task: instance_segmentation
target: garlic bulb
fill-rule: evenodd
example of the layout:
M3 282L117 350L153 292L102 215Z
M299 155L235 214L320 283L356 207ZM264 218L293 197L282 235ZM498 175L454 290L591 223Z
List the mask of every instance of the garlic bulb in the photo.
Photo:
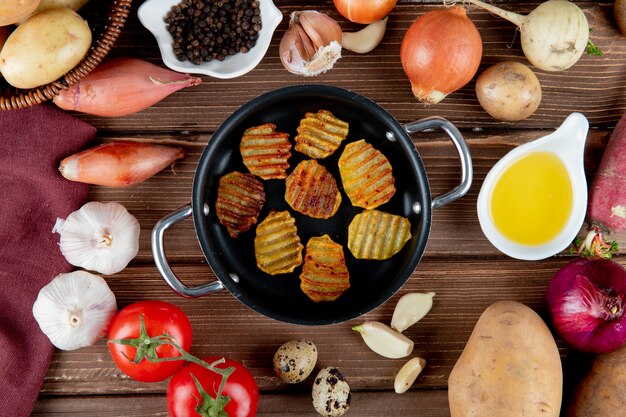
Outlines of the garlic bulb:
M115 202L104 203L100 202L89 202L78 210L70 214L66 220L58 219L53 231L61 234L60 245L61 252L70 264L107 275L122 271L138 253L140 227L136 218L129 213L123 205Z
M99 339L105 335L109 325L117 310L115 297L102 277L83 271L76 271L71 273L61 274L41 289L33 307L33 314L43 332L57 348L64 350L72 350L92 345Z
M320 12L309 10L310 11L292 12L289 27L285 33L279 46L281 61L287 70L292 73L307 76L314 76L329 70L341 56L342 31L337 22L330 17Z

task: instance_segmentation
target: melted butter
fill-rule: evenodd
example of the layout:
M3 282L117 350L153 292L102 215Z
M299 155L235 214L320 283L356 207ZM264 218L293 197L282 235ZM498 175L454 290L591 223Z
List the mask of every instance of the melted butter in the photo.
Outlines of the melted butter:
M503 171L496 183L491 198L491 215L496 228L507 238L519 244L538 245L546 243L556 237L565 226L570 216L573 206L573 194L571 180L564 163L554 154L550 152L534 152L516 161Z

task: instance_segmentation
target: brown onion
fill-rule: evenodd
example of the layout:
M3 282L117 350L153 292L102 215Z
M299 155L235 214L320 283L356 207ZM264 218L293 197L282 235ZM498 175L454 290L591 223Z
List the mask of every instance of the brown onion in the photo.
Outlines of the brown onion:
M428 12L417 19L408 30L402 42L400 56L404 70L411 83L413 93L419 100L429 103L438 103L449 94L459 89L469 82L478 70L482 55L482 43L480 35L472 21L468 18L464 9L456 6L450 8Z
M383 19L394 7L398 0L334 0L335 6L339 13L349 20L357 23L368 24Z

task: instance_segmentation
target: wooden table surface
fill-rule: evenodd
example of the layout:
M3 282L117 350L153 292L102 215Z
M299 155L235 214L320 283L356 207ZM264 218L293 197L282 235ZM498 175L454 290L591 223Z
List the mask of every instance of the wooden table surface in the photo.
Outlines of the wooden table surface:
M188 152L184 160L143 183L123 189L91 187L90 200L122 202L139 220L142 228L139 255L124 271L106 278L121 307L140 300L159 299L175 303L189 315L194 331L192 352L198 355L225 355L242 362L252 371L261 390L259 416L315 416L310 394L311 380L295 386L282 385L272 372L272 357L278 346L290 339L309 339L319 347L318 368L335 365L344 373L354 393L349 415L362 417L401 416L448 417L447 379L482 311L496 300L510 299L525 303L547 319L544 301L546 286L555 271L570 259L566 254L535 262L514 260L498 252L482 234L475 209L478 192L488 170L509 150L554 130L571 112L582 112L591 122L584 160L589 180L593 176L612 129L626 108L626 39L619 33L612 15L612 1L577 2L588 18L594 42L606 53L603 57L586 56L566 72L550 73L534 69L544 90L542 103L532 118L516 123L497 122L482 110L474 94L475 80L437 105L425 106L413 97L399 60L400 43L407 28L421 13L441 7L439 3L400 1L390 16L384 42L370 54L358 55L346 51L331 71L313 79L288 74L278 59L278 44L286 28L290 11L316 8L338 19L345 30L358 28L337 14L331 1L276 1L284 17L261 64L250 73L230 81L203 77L202 85L181 91L151 108L129 117L111 118L76 115L98 128L99 142L126 138L180 145ZM457 124L470 145L474 166L474 182L466 197L434 211L431 233L423 259L403 288L386 303L362 317L336 325L310 327L280 323L254 312L225 291L197 299L184 299L172 292L157 272L150 250L150 231L161 217L190 202L193 176L201 152L222 121L247 101L276 88L304 83L322 83L347 88L371 98L403 123L438 114ZM55 352L33 416L166 416L165 382L148 384L130 380L114 366L104 340L91 347L71 352ZM413 291L436 293L432 310L424 319L404 333L415 342L414 354L424 357L429 363L411 390L401 396L393 392L393 379L405 360L384 359L368 349L351 327L365 320L389 321L399 296ZM507 59L525 62L514 25L470 6L468 13L482 35L484 50L480 70ZM215 278L199 248L191 220L176 225L167 235L166 248L174 269L189 285ZM437 195L457 185L461 174L455 150L442 134L429 134L413 138L426 166L433 195ZM161 64L155 40L136 18L137 0L123 34L109 56L133 56ZM564 404L590 359L568 348L557 338L565 374ZM508 2L503 5L513 11L526 13L540 2ZM616 236L625 245L626 236Z

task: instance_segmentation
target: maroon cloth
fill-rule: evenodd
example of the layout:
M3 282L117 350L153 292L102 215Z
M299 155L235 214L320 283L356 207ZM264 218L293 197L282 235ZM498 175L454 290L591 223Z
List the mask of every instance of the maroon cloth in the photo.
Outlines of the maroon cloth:
M89 186L65 180L58 171L58 163L64 157L83 149L87 141L94 138L96 129L50 106L40 105L22 110L0 111L0 415L16 417L29 416L35 403L48 368L54 347L41 331L32 314L32 307L40 289L60 273L72 271L72 267L65 260L58 247L59 235L51 232L57 217L63 218L86 202Z

